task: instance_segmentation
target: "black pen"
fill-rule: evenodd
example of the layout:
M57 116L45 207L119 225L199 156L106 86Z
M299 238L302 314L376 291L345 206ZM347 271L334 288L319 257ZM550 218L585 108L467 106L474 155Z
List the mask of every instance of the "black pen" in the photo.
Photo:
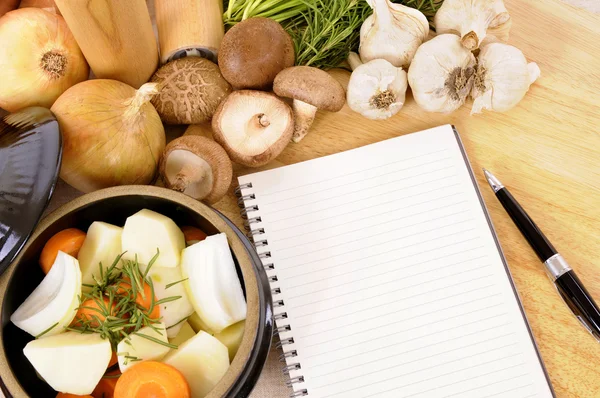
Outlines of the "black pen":
M545 266L547 273L567 305L587 330L600 342L600 310L571 267L557 251L533 221L510 193L495 176L488 171L483 169L486 178L498 199Z

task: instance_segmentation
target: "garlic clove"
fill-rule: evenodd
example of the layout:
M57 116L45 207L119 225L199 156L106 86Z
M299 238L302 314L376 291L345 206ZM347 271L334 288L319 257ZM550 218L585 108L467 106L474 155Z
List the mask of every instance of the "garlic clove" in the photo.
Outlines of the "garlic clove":
M471 95L474 100L471 114L479 113L486 109L499 112L507 111L517 105L526 94L530 86L540 75L540 70L536 63L528 63L522 52L515 47L501 43L492 43L482 48L478 58L478 64L474 83Z
M398 4L394 4L387 0L372 0L368 2L373 7L373 14L367 18L361 27L359 52L363 63L376 59L384 59L397 67L409 65L418 47L426 38L429 32L429 27L426 17L418 10Z
M541 71L539 67L536 63L532 62L527 65L527 66L529 74L529 80L530 84L533 84L541 75Z
M457 34L461 37L462 44L470 50L474 50L480 47L490 28L499 32L503 31L502 28L506 26L510 27L510 16L504 4L503 0L445 0L440 8L435 15L434 22L438 34L450 33ZM500 38L504 39L508 33L507 29Z
M382 59L377 59L356 67L351 76L348 87L347 98L348 105L352 110L361 114L365 117L374 120L381 120L386 119L394 115L401 109L405 101L405 95L408 84L406 72L401 68L397 68L387 61Z
M420 37L422 43L429 35L429 22L423 13L415 8L410 7L397 3L393 3L388 0L388 5L391 9L394 18L401 26L412 25L410 31L416 34L415 36Z
M353 71L359 66L363 64L363 63L360 57L357 53L351 51L349 54L348 59L347 61L350 66L351 70Z
M408 82L410 86L415 100L420 107L426 111L447 113L458 109L465 101L471 90L474 78L476 62L474 55L461 44L461 40L458 36L451 34L442 34L422 44L417 51L408 71Z

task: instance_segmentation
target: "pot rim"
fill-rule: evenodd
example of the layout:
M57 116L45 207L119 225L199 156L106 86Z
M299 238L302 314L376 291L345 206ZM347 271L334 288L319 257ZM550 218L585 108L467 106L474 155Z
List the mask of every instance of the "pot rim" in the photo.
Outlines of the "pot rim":
M257 276L256 269L251 260L250 255L240 238L219 212L200 202L181 193L155 186L119 186L104 189L83 195L63 205L42 219L18 255L0 277L0 311L4 310L4 293L11 282L15 270L32 243L38 238L40 234L64 216L72 212L110 198L129 196L147 196L166 200L187 208L200 215L220 231L226 233L229 244L240 266L246 291L247 313L257 315L247 317L245 331L238 351L227 372L206 398L216 398L226 396L236 383L245 381L240 379L247 370L247 362L252 359L256 360L256 355L252 355L255 344L260 345L259 331L264 332L270 331L261 322L270 323L271 301L261 290ZM0 330L0 342L2 351L0 355L0 374L3 390L7 390L12 396L28 396L15 376L5 354L5 345L2 326Z

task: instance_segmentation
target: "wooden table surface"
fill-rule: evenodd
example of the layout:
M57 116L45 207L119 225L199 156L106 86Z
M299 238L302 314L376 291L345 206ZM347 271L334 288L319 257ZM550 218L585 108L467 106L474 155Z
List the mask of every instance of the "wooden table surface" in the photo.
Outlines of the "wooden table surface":
M563 4L556 0L504 0L513 19L509 43L521 49L529 60L537 62L542 72L541 77L518 107L505 114L488 113L469 117L470 103L451 115L427 113L419 109L410 94L402 111L388 121L376 122L366 120L346 107L337 114L320 114L308 136L299 144L291 144L270 168L331 154L447 123L454 124L460 132L498 234L527 315L555 390L558 397L600 397L600 346L582 327L562 302L540 263L493 195L482 175L482 166L494 172L518 199L579 275L592 295L600 301L600 16ZM239 225L241 221L232 191L229 195L215 206ZM335 70L336 78L347 82L349 73ZM236 175L243 175L257 170L237 168Z

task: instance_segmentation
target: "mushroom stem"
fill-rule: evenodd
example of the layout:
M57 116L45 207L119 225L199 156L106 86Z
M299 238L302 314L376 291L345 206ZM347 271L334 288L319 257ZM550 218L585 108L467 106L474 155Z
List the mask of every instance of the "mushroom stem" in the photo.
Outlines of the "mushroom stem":
M184 164L179 172L175 175L175 179L171 183L171 189L180 192L184 192L190 184L198 182L202 180L207 175L206 171L201 167L196 167L191 164Z
M317 107L296 99L293 102L294 124L294 132L292 138L293 142L297 143L301 141L307 134L314 120L317 111Z
M261 113L257 115L257 122L259 126L265 128L269 126L270 125L270 121L268 117L268 116L263 113Z

